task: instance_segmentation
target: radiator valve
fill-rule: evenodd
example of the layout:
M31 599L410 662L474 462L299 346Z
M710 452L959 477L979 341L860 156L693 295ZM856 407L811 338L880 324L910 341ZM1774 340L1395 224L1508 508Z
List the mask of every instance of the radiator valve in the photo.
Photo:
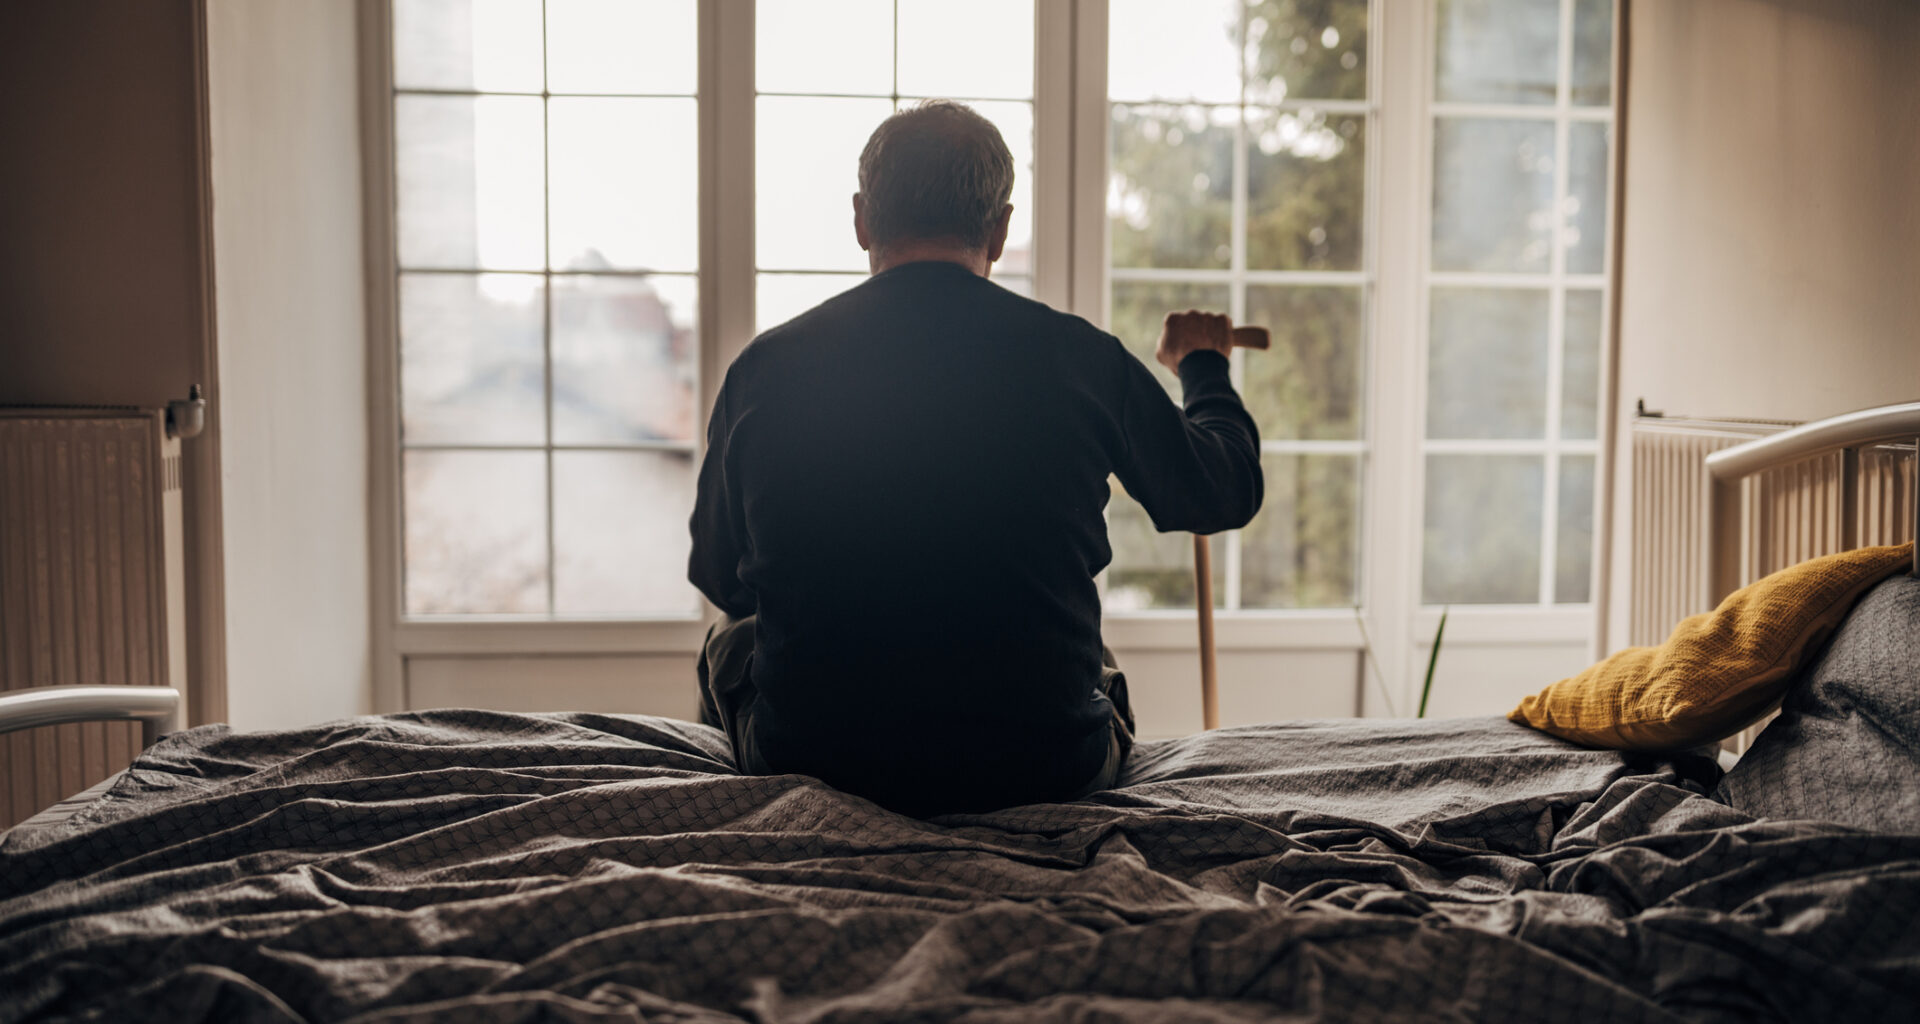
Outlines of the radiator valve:
M205 425L206 404L201 387L197 385L191 385L188 398L184 400L172 400L167 403L166 416L166 429L169 437L192 438L201 433Z

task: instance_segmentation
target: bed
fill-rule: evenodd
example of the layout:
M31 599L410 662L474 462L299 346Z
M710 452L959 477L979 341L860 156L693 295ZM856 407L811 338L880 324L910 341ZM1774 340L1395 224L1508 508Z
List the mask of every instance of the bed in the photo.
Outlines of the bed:
M1707 749L1648 753L1588 749L1500 718L1275 722L1139 744L1116 787L1075 802L915 821L802 776L742 777L719 731L647 716L428 711L350 719L282 733L240 733L215 725L170 733L115 779L0 836L0 1019L247 1021L1242 1021L1279 1019L1712 1021L1920 1019L1920 575L1875 586L1789 692L1778 718L1729 772Z

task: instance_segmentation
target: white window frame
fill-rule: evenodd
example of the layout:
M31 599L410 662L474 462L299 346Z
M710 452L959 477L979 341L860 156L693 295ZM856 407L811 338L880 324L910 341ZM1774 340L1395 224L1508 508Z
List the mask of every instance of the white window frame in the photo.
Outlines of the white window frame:
M1362 453L1359 592L1365 632L1352 609L1234 611L1218 616L1215 642L1227 651L1358 650L1367 635L1400 713L1411 707L1419 637L1430 636L1439 611L1419 605L1424 441L1430 209L1434 0L1374 0L1370 7L1367 100L1312 106L1367 115L1365 259L1361 270L1332 276L1366 289L1366 407L1362 440L1332 444ZM694 654L715 613L669 618L527 620L483 617L410 621L403 604L391 10L388 0L360 0L369 355L371 624L375 711L407 708L405 661L422 656ZM1107 309L1107 0L1036 0L1034 295L1042 301L1103 324ZM754 191L754 6L752 0L699 0L700 325L700 409L709 410L725 369L752 338L755 324ZM1595 643L1595 614L1605 588L1596 585L1594 605L1455 607L1448 629L1448 645ZM1149 611L1108 616L1102 630L1115 650L1191 650L1194 640L1192 611ZM1600 582L1610 471L1604 440L1611 435L1611 326L1603 321L1596 482L1594 579ZM1602 309L1609 322L1617 191L1610 186ZM1264 451L1328 450L1327 443L1268 441ZM1384 339L1401 339L1411 358L1381 358ZM1387 711L1370 685L1361 706L1368 714ZM1290 284L1326 275L1286 274ZM1622 3L1615 3L1617 52ZM1613 95L1620 96L1617 56Z

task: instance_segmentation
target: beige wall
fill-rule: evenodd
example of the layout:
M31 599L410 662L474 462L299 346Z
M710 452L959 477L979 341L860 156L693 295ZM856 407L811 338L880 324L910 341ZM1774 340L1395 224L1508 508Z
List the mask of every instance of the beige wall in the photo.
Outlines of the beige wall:
M217 316L226 419L222 454L230 722L243 729L293 727L370 710L366 463L365 334L355 4L331 1L258 3L247 0L209 0L207 13Z
M0 235L0 403L158 405L185 393L199 377L205 330L200 199L196 17L189 0L0 4Z
M1618 381L1609 648L1625 642L1631 498L1627 441L1636 398L1670 414L1806 420L1882 403L1920 398L1920 5L1906 0L1641 0L1632 5L1626 121Z

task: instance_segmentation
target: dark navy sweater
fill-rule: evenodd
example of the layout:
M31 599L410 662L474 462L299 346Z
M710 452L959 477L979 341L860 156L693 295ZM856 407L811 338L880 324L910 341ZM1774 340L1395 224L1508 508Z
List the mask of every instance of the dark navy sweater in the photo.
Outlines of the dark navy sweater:
M736 618L757 615L751 681L759 694L749 716L754 744L772 771L804 773L912 813L979 809L1069 796L1099 769L1106 752L1111 706L1099 690L1101 613L1094 578L1112 558L1103 515L1114 474L1163 531L1215 532L1247 524L1264 494L1257 435L1217 352L1193 353L1180 364L1184 411L1117 339L1078 318L1022 298L955 264L923 261L892 268L755 339L730 367L713 409L692 522L691 580L715 605Z

